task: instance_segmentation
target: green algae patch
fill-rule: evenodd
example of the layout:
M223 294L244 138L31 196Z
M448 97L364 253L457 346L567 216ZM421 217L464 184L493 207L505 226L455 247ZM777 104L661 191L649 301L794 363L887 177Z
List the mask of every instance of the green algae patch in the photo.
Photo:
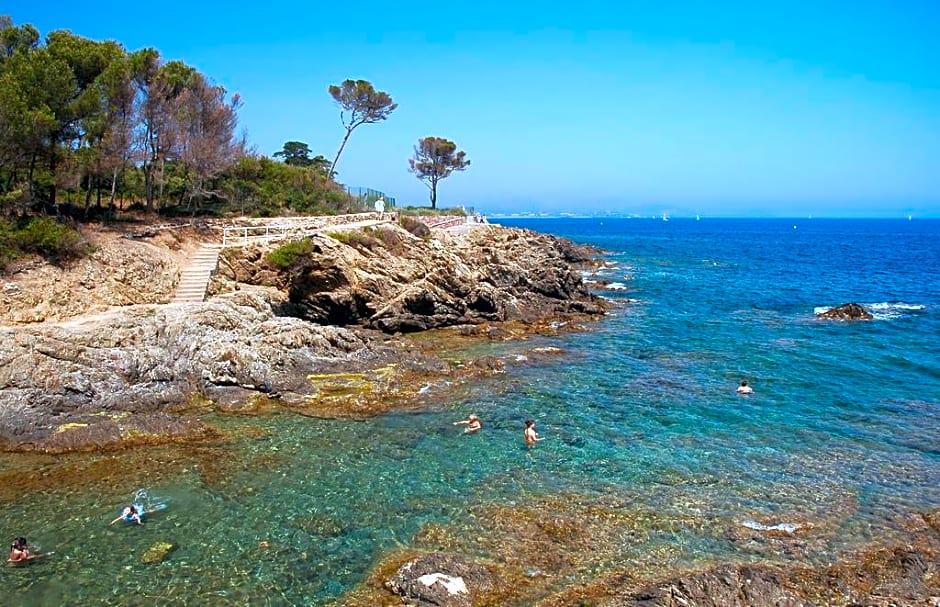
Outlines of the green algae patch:
M94 417L105 418L112 420L117 420L126 418L132 414L127 411L100 411L93 413L89 414L90 417Z
M375 391L375 382L362 373L336 373L338 374L311 375L307 378L314 383L320 395L324 397L355 396L364 393L370 393Z
M85 423L73 422L71 423L66 423L58 426L54 432L57 434L81 428L86 428L91 424Z
M177 544L173 542L158 541L145 551L140 558L140 562L144 564L153 564L165 561L173 551L177 549Z

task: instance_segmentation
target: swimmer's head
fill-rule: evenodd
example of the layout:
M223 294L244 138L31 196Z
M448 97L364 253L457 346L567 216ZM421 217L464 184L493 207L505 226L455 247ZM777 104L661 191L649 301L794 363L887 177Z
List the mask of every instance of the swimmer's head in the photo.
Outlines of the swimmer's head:
M475 414L470 414L468 418L468 419L473 420L479 419L477 418L479 417Z

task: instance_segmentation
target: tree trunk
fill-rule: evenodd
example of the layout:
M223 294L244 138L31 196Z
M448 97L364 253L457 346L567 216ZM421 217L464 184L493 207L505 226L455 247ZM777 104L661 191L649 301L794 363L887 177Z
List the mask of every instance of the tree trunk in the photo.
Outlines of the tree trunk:
M89 217L88 216L88 212L90 207L90 203L92 191L92 177L90 173L87 175L86 186L86 192L83 213L85 218Z
M55 210L56 217L60 217L60 210L56 200L57 194L57 189L55 177L57 164L56 157L56 139L53 137L50 147L49 169L50 173L51 181L49 188L49 198Z
M431 209L436 209L437 194L436 190L438 183L438 179L431 178L429 185L431 202Z
M35 202L36 192L34 187L33 176L37 157L34 152L31 156L27 172L27 185L29 194L27 202L31 205Z
M158 202L164 199L165 170L165 158L160 158L160 177L159 181Z
M145 184L146 207L148 212L153 212L154 208L154 195L153 172L153 162L145 164L144 168Z
M117 181L119 171L116 166L113 172L111 188L109 202L109 207L114 207L115 198L116 194L116 179Z
M334 159L333 164L332 162L328 176L328 180L333 180L336 172L335 169L336 164L352 132L352 128L347 128L347 132L343 139Z

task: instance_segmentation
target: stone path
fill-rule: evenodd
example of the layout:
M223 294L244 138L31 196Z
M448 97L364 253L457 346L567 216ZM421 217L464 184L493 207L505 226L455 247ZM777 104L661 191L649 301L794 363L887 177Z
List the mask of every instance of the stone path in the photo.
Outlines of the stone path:
M186 266L182 269L180 279L177 285L171 304L202 302L205 298L206 291L211 275L217 268L221 246L216 244L203 243L199 249L191 255Z
M217 269L218 261L223 245L214 243L203 243L197 251L191 255L186 266L181 270L181 276L170 304L195 303L204 301L211 274ZM339 224L314 230L307 230L307 236L311 233L329 231L344 231L370 227L384 223L388 223L388 220L368 220L358 222ZM269 242L290 237L286 234L273 233L267 236L251 237L246 238L244 244L252 242ZM298 234L290 234L295 238Z

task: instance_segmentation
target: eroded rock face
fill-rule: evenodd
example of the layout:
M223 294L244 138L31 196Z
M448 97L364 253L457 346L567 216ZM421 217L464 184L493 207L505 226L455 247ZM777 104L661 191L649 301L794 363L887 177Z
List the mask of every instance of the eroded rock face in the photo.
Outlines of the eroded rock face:
M820 318L842 320L872 320L874 316L858 303L847 303L817 314L816 316Z
M493 574L484 566L454 555L436 554L427 554L407 563L398 569L395 575L384 583L386 588L395 594L413 601L420 607L471 607L481 594L492 590L494 582Z
M0 324L16 325L60 320L117 306L168 302L179 277L178 255L167 246L124 238L115 233L102 233L93 238L94 253L65 267L42 263L37 263L0 282ZM164 239L171 239L173 234L163 234ZM179 248L179 243L167 243Z
M507 228L477 231L460 238L423 240L392 226L340 241L325 235L311 238L311 252L289 268L280 269L267 262L263 251L256 249L227 252L221 265L220 274L242 283L275 287L287 291L289 302L282 311L319 324L356 325L378 329L387 333L403 333L490 321L515 321L530 322L567 314L603 314L604 302L587 291L576 266L591 260L596 252L566 240L525 230Z
M308 393L314 388L306 377L312 373L369 368L395 360L395 352L369 338L340 327L317 326L293 317L276 317L270 304L259 294L237 293L202 304L175 306L136 306L118 309L81 322L0 329L0 446L7 448L17 445L39 450L62 451L78 447L82 437L90 447L113 445L122 437L136 441L149 436L199 436L205 429L152 414L178 409L197 394L218 401L244 399L246 391Z

